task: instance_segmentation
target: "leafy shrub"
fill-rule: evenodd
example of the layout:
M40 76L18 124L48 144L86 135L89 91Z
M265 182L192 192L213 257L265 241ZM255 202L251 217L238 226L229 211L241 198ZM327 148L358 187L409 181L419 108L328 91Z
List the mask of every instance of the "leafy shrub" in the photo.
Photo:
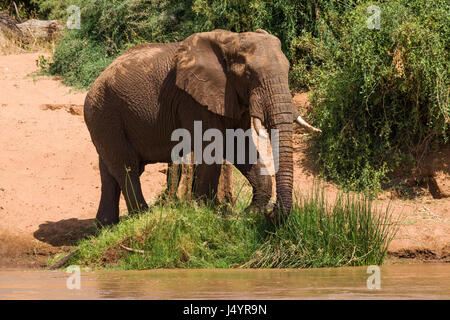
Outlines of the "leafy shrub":
M75 32L66 32L65 37L66 41L59 42L59 50L56 51L53 58L57 63L50 64L49 71L53 74L62 74L66 84L84 88L88 87L109 64L114 60L115 56L108 53L109 48L104 44L99 44L94 42L90 42L79 38Z
M316 142L321 163L327 176L356 189L377 189L386 178L388 172L400 168L407 169L412 167L421 155L440 143L448 140L447 132L450 113L448 92L449 84L449 28L450 22L449 3L445 0L432 2L412 1L394 1L378 4L382 10L380 30L366 28L367 5L358 6L341 17L342 21L338 44L326 47L336 56L331 63L321 69L315 82L317 89L314 101L315 107L315 118L323 132ZM326 54L325 60L330 61Z
M38 8L37 12L42 19L51 19L64 20L67 18L67 14L66 9L72 4L74 4L73 1L48 0L47 0L30 0L30 4Z
M14 4L15 3L17 7L17 10L20 16L20 19L25 19L28 17L33 16L35 15L37 10L37 5L31 1L11 0L0 0L0 12L5 11L7 11L10 16L17 18L17 13Z

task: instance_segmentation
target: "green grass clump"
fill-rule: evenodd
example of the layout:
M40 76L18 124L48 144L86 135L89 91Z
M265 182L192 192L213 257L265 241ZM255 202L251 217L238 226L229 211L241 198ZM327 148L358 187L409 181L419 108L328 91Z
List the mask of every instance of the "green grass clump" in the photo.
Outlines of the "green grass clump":
M395 233L395 227L391 216L388 210L382 213L374 210L371 200L364 196L351 195L347 193L340 195L332 207L327 206L322 195L317 194L294 203L292 215L283 225L274 231L269 233L264 243L254 256L252 260L246 263L246 267L267 268L293 268L332 267L381 264L387 252L388 245Z
M374 212L371 201L364 198L344 195L331 207L327 205L322 194L316 191L313 195L300 201L296 201L290 216L282 226L276 228L269 224L261 213L243 213L243 207L239 204L232 208L219 205L175 202L171 204L155 205L146 213L133 217L125 217L117 226L100 230L97 236L93 236L80 242L78 253L72 258L71 263L98 268L112 268L138 270L160 268L288 268L354 266L358 265L381 264L386 254L388 245L394 234L395 228L389 212Z
M263 240L264 230L268 226L262 217L258 217L254 215L235 215L227 214L225 209L208 204L198 206L194 204L180 202L163 206L155 206L148 213L135 217L129 217L123 220L115 227L102 230L97 237L82 241L79 247L80 251L76 263L85 265L104 266L110 265L125 269L180 268L223 268L236 267L249 260L252 254ZM128 251L119 245L138 250L143 250L144 253Z

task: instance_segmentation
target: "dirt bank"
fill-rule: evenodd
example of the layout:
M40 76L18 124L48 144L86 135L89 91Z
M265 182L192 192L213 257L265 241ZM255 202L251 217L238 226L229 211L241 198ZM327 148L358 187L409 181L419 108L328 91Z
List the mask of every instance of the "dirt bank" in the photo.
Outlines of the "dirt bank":
M39 53L27 53L18 55L0 56L0 266L44 266L46 258L52 253L71 246L82 236L86 227L92 225L100 195L100 182L96 152L81 115L85 92L72 91L55 78L36 76ZM412 200L389 199L390 195L384 194L378 202L380 206L386 206L390 201L396 215L403 213L402 224L396 239L392 243L390 249L393 256L426 259L450 260L450 198L435 199L426 191L423 196ZM300 193L309 192L316 172L308 154L307 136L298 133L295 137L296 146L295 161L295 187ZM165 163L147 166L142 181L144 195L150 202L165 186L165 176L159 171L165 168ZM445 194L450 194L448 166L437 173L436 180ZM296 102L300 105L307 105L306 95L297 95ZM326 188L332 198L338 190L332 185L327 183ZM126 209L122 198L121 211Z

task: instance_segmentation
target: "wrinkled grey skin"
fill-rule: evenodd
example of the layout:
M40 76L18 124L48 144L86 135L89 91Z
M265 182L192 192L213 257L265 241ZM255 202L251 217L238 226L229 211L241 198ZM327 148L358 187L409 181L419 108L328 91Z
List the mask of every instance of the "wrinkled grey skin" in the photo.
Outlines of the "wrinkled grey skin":
M171 162L171 150L178 142L171 142L171 133L178 128L185 128L193 134L193 121L202 121L204 131L210 128L219 129L225 135L225 129L250 128L252 119L260 121L266 129L279 129L279 169L276 175L277 200L275 208L268 217L271 221L276 222L291 211L293 170L292 147L293 118L292 99L288 85L289 62L282 52L279 39L262 30L240 34L221 30L210 32L194 34L182 42L169 44L143 44L128 50L114 61L98 78L87 95L84 107L84 118L99 156L99 165L102 185L100 202L96 218L101 225L117 224L119 217L119 198L121 190L127 200L128 211L132 213L148 208L143 196L139 178L146 164L160 162ZM252 207L264 209L271 196L271 176L260 176L260 164L235 164L237 169L247 178L253 189ZM206 175L219 176L220 166L213 165L202 171ZM207 194L212 187L204 183L203 189L196 192ZM231 162L236 163L235 159L227 159Z

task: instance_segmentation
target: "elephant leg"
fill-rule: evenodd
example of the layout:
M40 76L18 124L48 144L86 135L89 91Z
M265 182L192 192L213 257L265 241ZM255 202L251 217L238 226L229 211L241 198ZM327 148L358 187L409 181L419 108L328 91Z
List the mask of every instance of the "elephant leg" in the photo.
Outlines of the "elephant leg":
M126 201L127 207L129 214L134 214L142 212L148 210L148 206L143 196L140 181L140 176L142 172L137 167L133 166L128 166L126 170L124 168L124 174L122 178L124 182L121 185L122 192L124 197Z
M97 213L96 220L99 224L103 226L115 224L119 222L119 211L120 187L114 177L109 173L108 169L100 157L99 160L99 166L101 178L101 198Z
M233 141L234 145L234 152L232 157L227 159L227 161L233 163L236 168L240 171L249 182L252 187L253 194L251 204L246 210L247 211L253 209L260 211L264 211L272 195L272 179L270 175L262 175L261 173L266 170L264 165L259 158L255 163L250 163L250 160L254 161L254 159L250 159L250 150L257 152L257 158L260 156L254 143L253 139L245 139L245 146L240 146ZM239 152L245 152L245 159L244 163L239 163ZM229 156L225 148L224 153Z
M193 190L195 197L200 198L215 199L217 195L217 191L221 169L221 165L215 164L210 165L204 164L197 164L194 174L194 184Z
M104 163L107 167L110 173L115 179L119 185L126 202L129 214L133 214L148 210L148 206L143 196L139 177L144 170L144 166L134 149L123 137L118 137L115 144L110 144L110 148L107 150L108 154L102 157Z
M265 167L259 163L255 164L235 164L235 166L244 176L249 182L252 187L253 193L252 200L250 206L245 210L247 211L253 209L253 208L264 212L266 206L270 200L272 193L272 180L270 175L261 175L261 169Z

